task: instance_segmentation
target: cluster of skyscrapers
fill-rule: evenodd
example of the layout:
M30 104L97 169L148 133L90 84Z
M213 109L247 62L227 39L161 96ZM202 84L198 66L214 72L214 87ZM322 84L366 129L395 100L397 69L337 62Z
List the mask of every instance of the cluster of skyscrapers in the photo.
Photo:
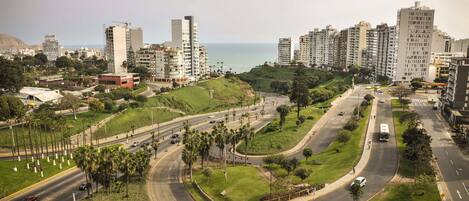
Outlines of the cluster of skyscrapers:
M170 82L172 81L181 82L194 81L205 75L209 72L207 68L208 62L207 50L199 44L197 36L197 25L192 16L186 16L182 19L173 19L171 23L172 40L161 44L143 45L143 34L141 29L130 27L129 23L123 23L107 27L105 30L106 38L106 44L105 51L108 62L108 72L116 74L122 73L126 73L129 66L138 67L144 67L148 69L153 80Z
M372 69L376 76L385 76L396 82L408 83L415 78L422 78L431 81L440 75L435 73L440 67L449 68L449 62L443 62L445 65L430 65L437 59L439 54L445 53L444 55L452 57L466 50L458 50L450 48L455 44L455 40L434 26L434 10L420 4L418 1L413 7L400 9L397 14L397 25L393 26L384 23L373 27L367 22L362 21L351 27L338 31L329 25L324 29L315 29L306 34L299 37L299 49L293 53L293 43L291 38L280 38L278 46L278 65L290 65L293 60L306 66L322 68L336 68L346 70L349 66L354 65Z

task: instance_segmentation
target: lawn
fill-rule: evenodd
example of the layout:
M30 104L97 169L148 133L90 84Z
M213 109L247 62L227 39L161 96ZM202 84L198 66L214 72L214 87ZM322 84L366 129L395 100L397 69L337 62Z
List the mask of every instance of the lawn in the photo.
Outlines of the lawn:
M209 196L215 200L229 200L236 201L240 200L247 201L256 201L269 192L269 183L267 179L263 177L262 173L257 168L250 166L236 166L227 168L228 178L226 182L224 176L222 168L213 168L213 176L207 177L201 173L202 171L195 172L194 177L195 181L200 185ZM219 194L225 190L225 196Z
M322 110L310 106L300 111L300 115L307 117L313 117L313 119L306 118L306 121L298 127L296 124L297 118L296 109L292 110L286 117L286 122L282 129L270 131L269 127L274 127L279 128L279 117L272 121L271 126L267 126L255 134L253 138L249 143L247 153L254 155L275 154L292 148L301 141L308 132L309 132L316 122L316 121L320 119L323 114ZM245 153L245 145L246 144L242 143L237 147L237 151L241 153Z
M314 183L318 184L323 183L329 183L338 179L351 170L352 168L360 159L363 147L363 137L366 131L367 125L367 121L371 112L371 106L368 106L365 112L365 117L359 121L359 127L355 130L351 132L351 138L347 143L343 144L336 141L332 142L325 151L315 154L307 160L305 159L301 160L301 165L310 169L312 173L306 180L310 183ZM336 149L340 150L337 154Z
M131 125L134 125L134 128L144 127L152 124L152 114L153 116L153 123L169 121L182 115L179 113L172 112L166 109L150 108L130 108L122 114L115 117L106 124L106 126L99 128L95 135L99 137L99 138L103 138L126 132L131 131Z
M251 104L254 102L254 92L248 84L237 79L231 79L219 78L200 83L194 86L189 86L176 89L167 93L150 98L145 104L146 107L164 106L180 110L188 114L193 114L206 113L225 109L236 106Z
M23 159L21 162L13 161L0 161L0 198L4 197L15 192L49 177L74 166L75 166L73 160L70 160L70 165L67 164L67 159L65 159L63 164L63 169L59 169L59 160L57 160L56 166L53 166L52 157L49 163L45 160L40 159L40 164L42 167L44 175L44 178L41 178L40 172L35 174L30 160L31 169L27 170L26 160ZM17 164L18 172L14 172L13 167Z
M435 185L425 185L424 188L418 191L424 193L419 195L420 194L415 193L415 189L411 183L401 183L397 184L395 183L390 185L385 188L384 192L372 199L372 201L440 201L439 192Z
M392 99L391 102L392 108L397 109L409 109L409 105L406 105L406 103L403 107L401 104L399 100L397 99Z
M150 200L147 195L146 186L144 185L146 185L145 181L133 181L129 182L129 197L125 197L125 182L123 181L122 180L123 184L122 188L120 192L113 192L109 193L109 194L104 191L100 189L99 193L98 193L93 194L93 197L89 200L96 201L110 201L108 200L117 201L131 200L134 201L146 201Z
M110 116L112 114L104 113L86 112L77 114L77 120L74 119L72 115L65 116L67 122L63 132L64 133L68 133L75 134L81 132L89 125L94 124ZM33 144L36 136L39 142L39 137L42 137L43 143L45 144L47 136L47 143L50 144L50 139L52 132L42 129L38 127L32 127L31 131L33 138ZM0 147L10 148L12 144L11 134L11 130L8 128L0 129ZM14 134L18 136L19 140L20 141L15 143L22 147L23 145L23 138L28 136L28 130L25 124L18 126L13 127ZM55 134L60 136L60 131ZM28 142L25 143L28 144Z

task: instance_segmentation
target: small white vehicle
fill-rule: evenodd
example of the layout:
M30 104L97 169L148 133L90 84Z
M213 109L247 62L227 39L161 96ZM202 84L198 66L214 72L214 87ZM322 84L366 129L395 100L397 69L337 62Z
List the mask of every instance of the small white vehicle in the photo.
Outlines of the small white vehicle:
M350 186L352 186L356 183L360 185L360 187L364 187L365 186L367 181L365 177L359 176L361 177L358 177L352 182Z
M385 103L385 100L381 99L380 98L379 103Z
M134 143L130 146L134 147L137 147L138 146L138 142L132 142Z
M207 117L209 118L214 118L215 116L214 115L210 115L210 116Z

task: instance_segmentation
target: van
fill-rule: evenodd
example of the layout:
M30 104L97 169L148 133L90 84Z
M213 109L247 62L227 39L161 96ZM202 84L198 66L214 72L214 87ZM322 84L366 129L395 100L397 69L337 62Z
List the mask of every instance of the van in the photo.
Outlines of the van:
M433 106L433 110L437 110L438 108L438 103L435 103Z

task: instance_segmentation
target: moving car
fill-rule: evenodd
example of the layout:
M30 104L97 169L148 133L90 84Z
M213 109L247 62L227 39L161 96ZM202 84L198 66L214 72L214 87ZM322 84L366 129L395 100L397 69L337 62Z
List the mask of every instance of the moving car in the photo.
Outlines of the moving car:
M352 186L356 183L360 185L360 187L364 187L365 186L367 181L365 177L359 176L361 177L358 177L352 182L350 186Z
M215 116L214 115L210 115L210 116L207 117L209 118L214 118Z
M385 100L380 99L379 102L380 103L385 103Z
M214 120L209 121L210 124L216 123L216 121Z
M91 187L91 183L82 183L81 185L80 183L79 190L82 191L86 190Z
M340 116L342 116L346 113L344 112L339 112L338 115Z
M173 138L179 138L179 135L178 134L174 134L170 137Z
M171 144L176 144L180 142L181 141L177 138L171 140Z
M29 196L25 198L24 201L39 201L39 198L36 196Z
M130 146L134 147L137 147L138 146L138 142L132 142L134 143Z

